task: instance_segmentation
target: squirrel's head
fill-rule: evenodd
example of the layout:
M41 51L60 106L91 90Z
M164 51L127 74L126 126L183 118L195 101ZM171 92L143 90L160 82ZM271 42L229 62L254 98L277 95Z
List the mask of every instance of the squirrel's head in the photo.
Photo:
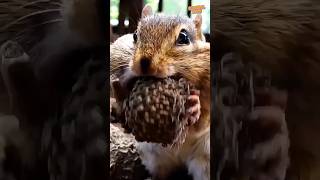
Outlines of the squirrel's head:
M62 16L64 20L64 24L66 28L66 33L74 39L76 38L86 45L100 45L104 43L103 37L105 32L104 11L104 2L97 0L62 0L62 6L61 10Z
M193 53L199 48L197 44L200 41L204 41L204 37L201 32L201 27L202 19L201 15L197 15L194 21L187 17L162 15L163 14L153 14L151 7L147 5L142 9L142 17L138 25L136 32L133 34L135 50L134 56L130 64L131 69L136 75L141 76L167 77L179 73L177 68L179 63L181 63L183 59L185 64L192 53Z

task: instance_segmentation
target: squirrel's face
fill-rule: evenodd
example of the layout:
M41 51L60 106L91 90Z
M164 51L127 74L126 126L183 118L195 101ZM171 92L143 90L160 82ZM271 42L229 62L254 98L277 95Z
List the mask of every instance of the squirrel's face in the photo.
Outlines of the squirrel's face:
M134 57L130 64L131 69L136 75L140 76L145 75L145 76L166 77L175 75L178 71L178 64L183 60L187 60L189 55L197 48L196 43L197 39L197 31L195 23L191 19L184 17L159 15L155 14L142 18L138 26L137 31L133 34L135 50Z

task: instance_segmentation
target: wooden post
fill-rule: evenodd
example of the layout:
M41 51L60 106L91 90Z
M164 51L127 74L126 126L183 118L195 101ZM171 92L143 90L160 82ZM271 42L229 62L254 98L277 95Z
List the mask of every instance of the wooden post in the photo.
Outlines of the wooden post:
M158 12L162 12L163 10L163 0L159 0L158 7Z

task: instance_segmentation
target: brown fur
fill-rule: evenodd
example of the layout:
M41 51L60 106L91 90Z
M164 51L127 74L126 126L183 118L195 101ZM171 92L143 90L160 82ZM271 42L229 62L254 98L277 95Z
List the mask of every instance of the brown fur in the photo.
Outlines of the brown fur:
M105 13L102 5L104 1L90 0L55 0L45 1L23 0L16 0L12 1L0 1L0 44L8 40L15 41L19 43L30 57L31 62L36 75L39 80L53 87L57 87L61 82L70 77L77 65L82 63L87 57L83 54L88 54L88 49L99 46L103 46L106 42L104 37L105 29L104 16L100 14ZM70 66L73 63L77 64Z
M256 62L265 67L273 71L274 75L278 75L279 77L294 80L304 86L320 86L316 73L320 71L320 33L320 5L319 1L313 0L271 0L267 1L261 0L247 0L243 1L229 0L217 0L212 3L213 8L215 45L218 48L223 48L232 49L241 53L243 59Z
M182 76L195 84L200 91L201 117L194 126L190 129L185 142L180 148L176 149L164 148L159 145L151 143L140 143L137 147L143 162L152 175L159 178L164 178L176 168L182 165L186 165L190 174L195 179L209 180L210 172L210 129L209 131L210 117L209 113L210 105L210 44L203 42L203 36L199 35L201 24L201 18L197 18L194 22L190 19L176 16L151 15L152 11L147 5L142 12L142 18L138 26L137 32L138 42L134 44L132 35L126 35L121 37L112 44L110 48L111 52L111 75L120 79L120 83L124 83L131 77L149 75L157 77ZM190 45L177 46L175 42L182 28L186 29L189 33L191 41ZM140 61L142 57L146 57L150 59L150 65L146 74L141 73Z
M56 133L50 134L56 130L48 130L65 126L57 121L62 115L78 111L73 111L72 99L71 94L79 93L75 101L79 102L78 98L84 101L80 101L86 104L86 96L98 98L95 91L99 92L103 87L98 82L102 71L86 64L93 64L102 59L94 57L91 62L91 54L97 55L95 46L103 46L105 41L101 31L106 22L98 21L105 18L100 16L103 1L89 0L51 0L47 1L29 0L0 1L0 44L4 47L8 47L8 43L2 44L8 40L16 41L21 46L26 55L21 56L17 54L9 58L3 56L1 72L8 92L13 100L13 111L19 120L19 132L10 137L13 141L12 145L5 147L9 149L6 162L10 162L10 166L1 169L1 174L10 174L10 179L46 179L55 178L78 179L84 177L100 176L97 170L102 168L96 168L90 165L95 171L91 174L89 168L79 164L91 164L94 157L90 157L87 152L78 147L76 151L81 151L89 157L85 158L87 162L78 162L72 161L72 166L67 165L69 160L78 158L80 153L73 153L73 157L61 153L56 154L51 152L64 147L61 143L61 138L55 137ZM67 157L63 165L55 160ZM86 107L86 112L91 112L90 107L79 103L74 103ZM92 122L92 117L83 115L84 119ZM89 142L83 132L82 142ZM14 46L8 49L21 49ZM95 87L93 91L86 87ZM83 167L87 169L83 170L76 167ZM103 126L100 122L97 128ZM95 83L88 86L88 82ZM91 149L96 148L90 144ZM97 67L103 67L103 63ZM98 164L96 158L94 164ZM77 117L72 119L78 121ZM100 156L95 153L95 157ZM105 161L102 156L101 161ZM89 138L93 137L91 133ZM71 100L67 100L70 96ZM82 147L90 147L85 145Z
M292 174L305 180L314 180L319 179L320 159L320 146L318 142L320 135L320 118L319 107L320 96L319 96L320 84L320 2L315 0L245 0L241 1L233 0L217 0L212 2L213 10L214 38L216 54L218 57L228 51L234 51L240 54L245 61L257 63L271 72L275 80L280 80L278 85L285 88L289 91L288 106L286 117L290 134L291 148L291 167L287 178L292 179Z
M198 122L197 126L201 129L208 126L210 118L209 114L210 104L210 45L202 41L197 34L201 29L201 24L197 30L195 24L191 19L174 16L166 16L155 14L156 15L149 16L141 20L137 29L138 39L132 63L132 71L139 75L141 74L140 65L140 61L142 57L147 57L151 59L151 64L148 73L148 75L159 77L166 77L178 74L189 80L198 87L200 91L201 113L201 118ZM182 28L186 29L190 33L191 39L190 45L184 46L176 46L175 42Z
M47 38L49 42L45 42L53 44L53 40L47 37L53 37L55 41L64 38L69 37L68 41L75 41L84 45L96 45L102 42L105 31L101 24L102 20L100 7L102 3L94 0L79 0L75 1L63 0L37 1L31 0L16 0L12 1L0 1L0 8L1 15L0 20L0 44L9 39L19 42L28 52L34 45Z

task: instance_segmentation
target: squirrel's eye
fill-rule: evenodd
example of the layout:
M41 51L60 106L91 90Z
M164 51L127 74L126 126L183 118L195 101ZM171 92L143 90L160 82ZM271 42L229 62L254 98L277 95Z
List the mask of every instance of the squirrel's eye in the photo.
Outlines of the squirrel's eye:
M136 30L133 34L134 43L138 42L137 41L137 34Z
M177 44L180 45L187 45L191 42L190 41L187 31L184 29L182 29L179 34L177 41Z

